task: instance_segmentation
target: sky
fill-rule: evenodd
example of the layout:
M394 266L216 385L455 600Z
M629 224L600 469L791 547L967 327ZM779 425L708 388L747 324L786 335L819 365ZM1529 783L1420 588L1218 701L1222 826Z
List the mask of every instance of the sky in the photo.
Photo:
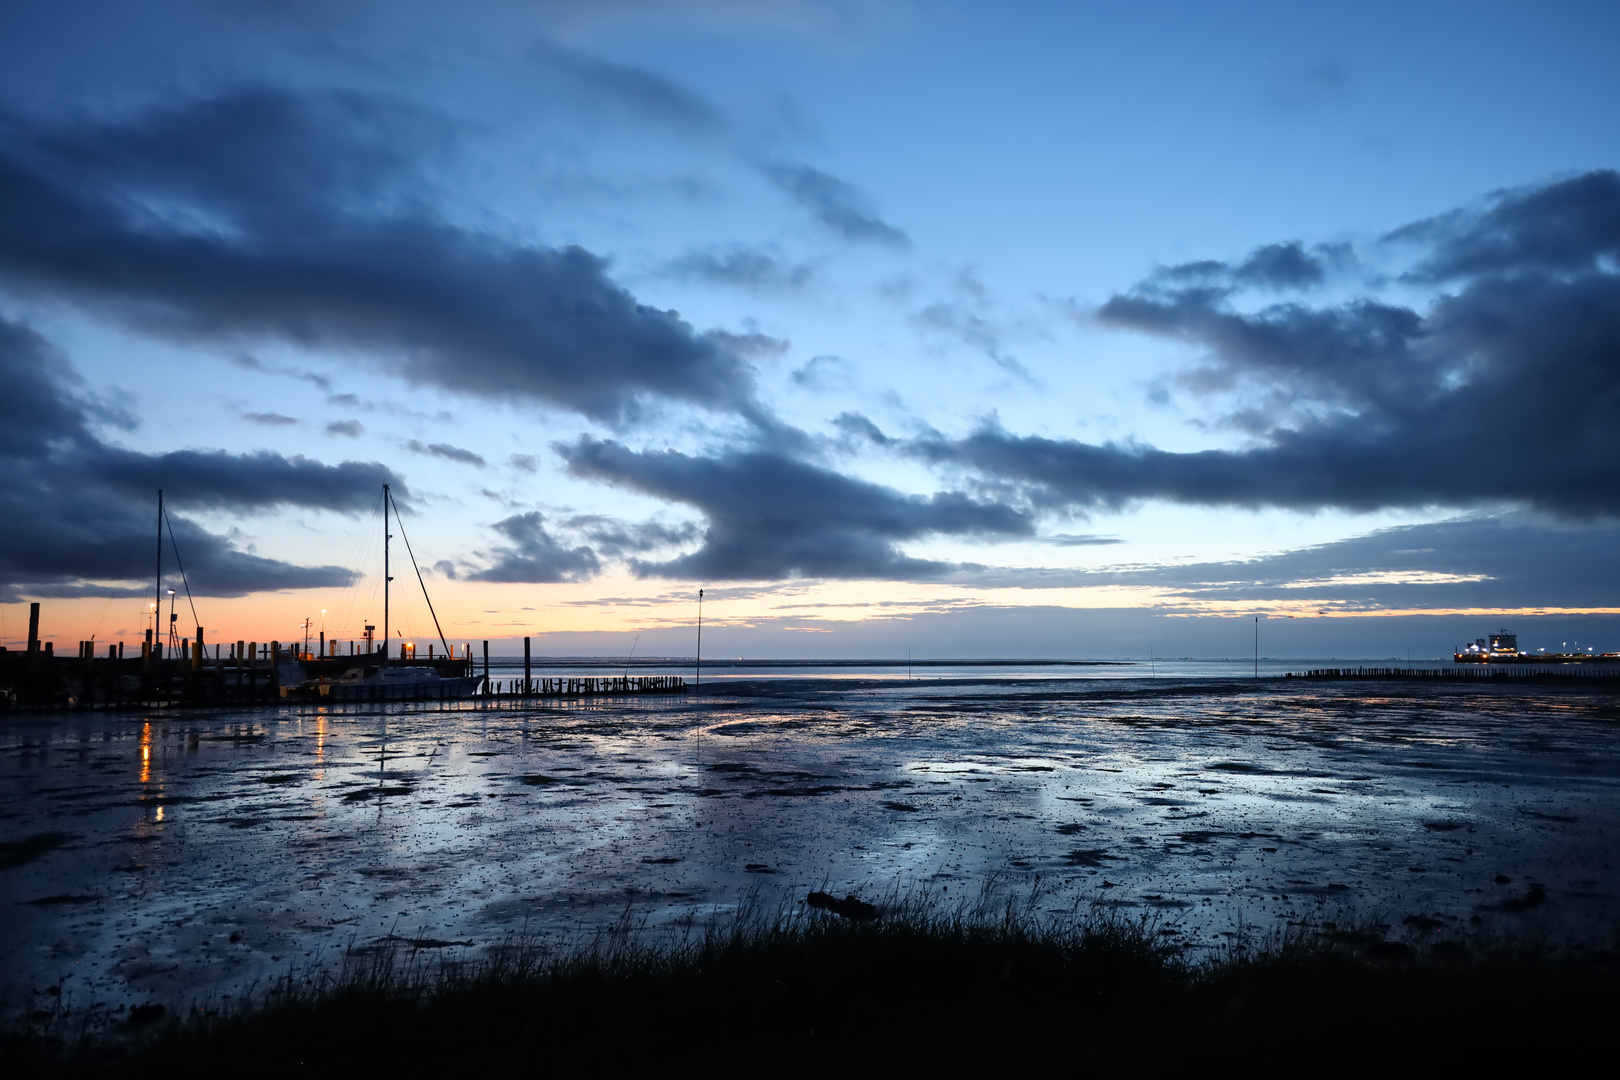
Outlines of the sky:
M707 654L750 656L1246 656L1258 617L1267 656L1435 656L1503 627L1528 647L1620 649L1620 113L1620 9L1606 3L1176 4L468 0L462 3L63 2L0 7L0 638L15 648L36 600L51 640L135 641L151 623L160 487L165 494L164 599L212 641L297 639L305 622L341 641L382 623L382 484L395 494L390 632L402 640L517 642L551 655L691 655L701 587Z

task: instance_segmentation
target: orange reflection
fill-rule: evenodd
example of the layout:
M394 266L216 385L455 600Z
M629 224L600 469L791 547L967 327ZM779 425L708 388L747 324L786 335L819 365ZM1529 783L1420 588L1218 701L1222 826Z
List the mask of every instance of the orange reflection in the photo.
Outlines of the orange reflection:
M141 768L139 778L141 784L149 783L151 774L152 738L152 725L148 720L143 726L140 745L141 753Z
M317 715L315 728L316 742L315 756L318 762L324 762L324 748L327 737L327 716L324 709ZM318 769L313 778L318 781L324 780L324 771Z

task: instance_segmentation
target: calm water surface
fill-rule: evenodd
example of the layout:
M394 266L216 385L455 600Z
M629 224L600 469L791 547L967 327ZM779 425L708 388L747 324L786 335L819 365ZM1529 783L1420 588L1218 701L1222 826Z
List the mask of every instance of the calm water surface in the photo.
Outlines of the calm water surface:
M1391 936L1474 933L1614 943L1620 891L1620 696L1564 688L1302 683L1201 678L826 680L780 678L720 683L700 695L577 703L305 707L260 711L12 716L0 721L0 950L0 1005L9 1021L55 985L86 1009L239 995L298 965L335 964L345 950L395 938L468 953L524 933L570 942L629 913L653 926L720 917L752 888L769 902L798 900L813 887L878 897L896 887L972 897L991 876L1026 890L1038 876L1048 910L1066 913L1104 904L1155 917L1167 935L1204 949L1237 931L1350 914L1387 924Z

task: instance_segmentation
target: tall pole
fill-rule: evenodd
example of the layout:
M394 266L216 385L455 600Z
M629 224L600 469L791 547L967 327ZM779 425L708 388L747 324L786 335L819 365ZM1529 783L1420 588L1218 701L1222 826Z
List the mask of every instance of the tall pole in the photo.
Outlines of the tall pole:
M158 637L156 632L161 615L161 587L162 574L161 565L163 510L163 491L159 488L158 495L157 540L156 559L156 577L154 597L154 638ZM158 648L162 649L162 643L160 639Z
M701 687L701 641L702 619L702 603L704 590L700 588L698 610L697 645L697 659L695 687Z
M390 484L383 484L383 519L385 543L384 548L384 607L382 659L386 661L389 647L389 584L392 579L389 575L389 555L388 546L391 536L388 532L388 509L390 501Z
M1254 616L1254 677L1258 678L1258 616Z

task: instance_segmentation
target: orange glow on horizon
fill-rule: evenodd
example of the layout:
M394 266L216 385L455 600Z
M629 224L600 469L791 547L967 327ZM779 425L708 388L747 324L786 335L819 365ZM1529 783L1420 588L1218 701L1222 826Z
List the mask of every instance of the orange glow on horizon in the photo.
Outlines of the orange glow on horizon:
M1285 599L1207 599L1195 589L1142 585L1106 585L1045 588L881 581L805 581L707 586L704 622L717 628L765 625L802 632L823 632L840 624L911 618L979 608L1059 607L1080 610L1133 610L1172 618L1267 616L1301 618L1464 617L1486 619L1545 616L1617 615L1620 606L1403 607L1310 598L1309 588L1343 584L1331 579L1296 583ZM505 640L556 633L629 633L687 628L696 624L696 584L639 580L618 571L586 583L522 585L440 581L431 584L440 622L449 641ZM285 650L301 648L304 618L333 604L316 592L259 594L236 598L197 598L208 649L240 640L280 643ZM56 641L59 656L70 642L93 638L104 655L107 643L124 642L127 656L138 655L151 601L75 598L44 600L41 615L42 638ZM390 629L392 643L438 641L431 619L418 593L396 598ZM342 656L364 648L363 619L380 626L379 614L359 613L353 626L328 626L328 639ZM27 602L4 605L3 643L16 648L27 623ZM1458 574L1450 579L1461 586L1474 578Z

